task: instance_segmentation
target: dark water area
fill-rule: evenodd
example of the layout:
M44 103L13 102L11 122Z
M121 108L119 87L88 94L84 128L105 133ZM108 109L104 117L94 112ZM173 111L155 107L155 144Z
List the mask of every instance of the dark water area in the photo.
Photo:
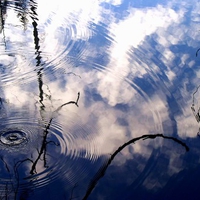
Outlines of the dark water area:
M72 1L66 0L49 1L45 0L23 0L7 1L0 1L0 165L0 199L11 200L58 200L86 200L130 200L135 199L140 200L199 199L200 171L200 60L200 3L196 0L189 1L133 0L76 0Z

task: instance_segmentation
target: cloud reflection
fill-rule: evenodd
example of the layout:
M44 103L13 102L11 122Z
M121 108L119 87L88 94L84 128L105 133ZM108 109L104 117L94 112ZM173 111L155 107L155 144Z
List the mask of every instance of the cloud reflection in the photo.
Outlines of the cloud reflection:
M108 4L112 4L109 9L103 6L103 1L76 1L70 2L61 0L57 2L42 1L38 3L37 14L38 18L37 25L37 35L39 39L37 52L41 58L41 62L37 62L32 23L30 16L26 32L19 27L20 21L14 17L16 13L9 10L5 28L7 47L12 53L16 50L16 45L20 46L18 54L13 57L9 54L1 55L1 63L3 67L9 65L11 72L6 80L18 80L19 76L26 77L26 73L31 73L31 81L22 80L21 84L11 84L3 89L2 98L9 101L11 107L19 111L23 107L28 107L30 112L37 113L36 118L40 117L44 122L54 118L60 122L66 138L69 130L71 135L75 136L71 142L75 141L76 147L81 153L76 153L79 158L95 161L102 156L108 157L122 144L132 138L147 134L163 133L169 136L178 136L183 139L194 138L198 130L198 125L190 108L192 104L192 93L198 85L198 60L194 60L195 53L194 49L198 46L195 42L199 37L197 33L197 26L192 22L198 20L197 9L190 15L186 11L191 7L180 4L178 11L174 7L178 5L172 1L165 5L158 5L148 8L134 8L130 6L127 11L127 15L117 19L113 8L123 4L123 1L104 1ZM137 173L144 172L141 176L145 180L141 184L147 189L157 189L165 186L170 177L183 169L183 160L179 154L163 150L175 147L164 141L160 140L156 142L147 141L132 145L121 153L120 161L113 164L114 168L125 165L138 155L142 161L142 167L138 165ZM155 175L155 169L162 169L160 165L152 166L152 172L151 177L145 170L145 164L152 160L161 159L158 153L154 153L160 150L167 163L164 167L168 173L163 182L157 182ZM56 108L76 98L77 92L81 92L78 108L74 106L64 107L55 113ZM185 22L190 16L192 20L186 26ZM28 45L28 53L22 54L27 51L21 47ZM3 43L1 43L1 52L4 52ZM109 13L109 19L102 14ZM67 150L74 152L73 146ZM6 68L2 75L9 72ZM162 171L160 175L160 181L163 175ZM23 57L26 62L22 65ZM70 173L74 176L76 171ZM39 165L39 169L43 167Z

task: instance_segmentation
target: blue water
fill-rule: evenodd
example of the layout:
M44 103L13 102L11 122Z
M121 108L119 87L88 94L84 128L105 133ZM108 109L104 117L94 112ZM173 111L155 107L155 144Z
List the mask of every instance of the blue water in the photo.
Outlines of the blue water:
M0 199L53 200L88 199L121 200L139 199L143 200L170 199L199 199L200 149L199 125L200 119L200 75L199 71L200 57L200 29L199 2L195 0L190 1L168 1L154 0L150 1L108 0L79 0L37 1L33 0L9 1L0 1L0 147Z

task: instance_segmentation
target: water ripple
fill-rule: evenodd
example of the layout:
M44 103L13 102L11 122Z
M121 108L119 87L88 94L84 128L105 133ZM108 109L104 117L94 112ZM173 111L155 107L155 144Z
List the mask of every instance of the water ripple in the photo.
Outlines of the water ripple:
M6 5L2 5L5 10L6 16L3 15L4 21L0 26L1 30L0 51L0 64L1 68L0 75L2 85L7 85L15 83L26 83L37 79L37 75L36 71L43 69L45 74L52 74L61 69L67 71L71 64L66 62L68 56L74 56L77 60L84 55L85 47L91 33L88 33L86 29L81 29L78 27L79 19L76 18L72 12L67 13L67 17L57 14L53 8L48 11L46 19L40 19L41 15L38 10L38 4L32 0L28 3L19 3L18 1L14 2L8 1Z
M6 193L8 188L12 191L17 191L17 193L25 189L37 189L42 188L60 179L65 179L72 184L77 182L81 177L85 177L89 172L87 164L88 161L95 162L98 160L98 155L94 155L95 148L93 145L93 139L87 132L89 129L83 125L78 125L69 119L62 123L58 122L55 118L50 118L46 120L40 118L37 119L24 113L23 114L15 113L14 115L1 119L0 136L0 163L2 171L5 171L1 175L0 180L1 190ZM84 144L83 138L92 142L90 143ZM76 163L81 161L82 165Z

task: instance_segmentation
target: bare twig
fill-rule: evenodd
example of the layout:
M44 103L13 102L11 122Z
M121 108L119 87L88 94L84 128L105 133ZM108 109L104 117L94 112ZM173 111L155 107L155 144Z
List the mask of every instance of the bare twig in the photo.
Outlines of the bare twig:
M198 55L199 50L200 52L200 47L196 52L196 58Z
M95 187L98 182L104 175L107 169L111 163L114 159L117 154L121 152L124 148L131 144L133 144L137 141L142 139L143 140L150 139L154 139L158 137L164 138L165 139L169 139L174 141L183 146L186 150L187 151L189 151L189 148L185 143L178 139L174 137L168 136L166 136L162 134L154 134L150 135L143 135L139 137L135 138L132 139L125 143L116 150L111 156L105 164L105 165L100 168L100 169L96 174L90 184L88 188L84 197L83 196L83 200L86 200L89 196Z

